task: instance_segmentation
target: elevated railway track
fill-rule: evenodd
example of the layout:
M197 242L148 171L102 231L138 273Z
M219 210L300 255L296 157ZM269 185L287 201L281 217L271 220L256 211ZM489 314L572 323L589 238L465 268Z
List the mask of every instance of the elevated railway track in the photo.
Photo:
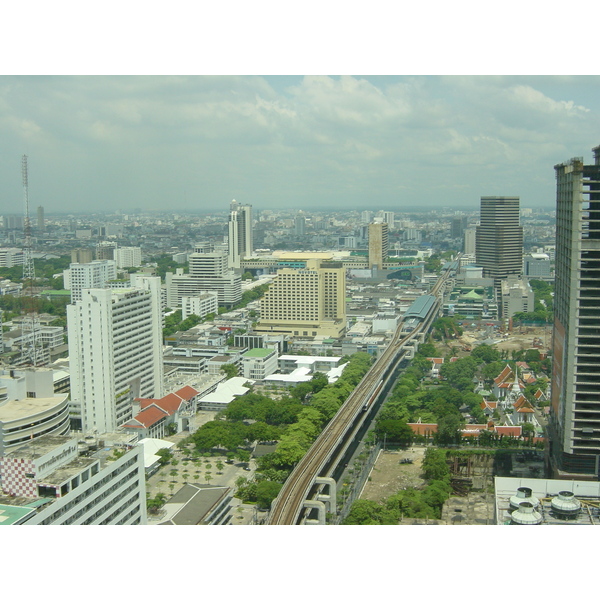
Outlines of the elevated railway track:
M403 331L401 322L388 346L317 438L309 450L296 466L284 484L278 496L274 501L267 522L271 525L288 525L303 524L314 509L316 499L324 486L322 478L330 477L357 433L370 416L370 412L380 393L403 360L412 356L411 342L427 332L439 311L443 289L451 272L446 272L436 283L430 294L435 297L422 321L409 332Z

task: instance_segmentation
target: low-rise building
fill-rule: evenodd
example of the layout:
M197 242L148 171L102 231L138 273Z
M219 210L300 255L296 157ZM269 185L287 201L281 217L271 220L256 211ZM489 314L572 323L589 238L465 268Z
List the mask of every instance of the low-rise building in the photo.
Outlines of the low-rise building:
M276 349L270 348L254 348L246 352L242 357L241 366L244 378L255 380L262 380L266 377L276 372L278 368L278 354Z
M49 436L31 441L26 445L0 458L0 480L4 496L0 496L0 511L3 505L35 508L19 523L30 524L61 524L65 525L112 524L147 524L145 477L142 446L133 446L128 439L114 436L104 439L87 440L63 436Z
M53 371L49 369L31 369L0 371L0 456L39 438L50 435L66 435L70 429L68 393L56 394L54 390Z

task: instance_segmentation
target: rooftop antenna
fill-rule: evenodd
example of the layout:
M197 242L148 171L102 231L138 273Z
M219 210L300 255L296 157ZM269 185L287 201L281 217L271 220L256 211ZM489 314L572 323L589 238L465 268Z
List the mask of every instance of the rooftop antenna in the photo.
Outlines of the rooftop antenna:
M36 310L34 294L35 273L32 248L31 227L29 212L28 177L28 155L22 155L22 179L24 191L25 214L24 223L24 253L23 268L24 306L26 314L22 321L22 362L27 365L37 366L41 364L42 349L38 315Z

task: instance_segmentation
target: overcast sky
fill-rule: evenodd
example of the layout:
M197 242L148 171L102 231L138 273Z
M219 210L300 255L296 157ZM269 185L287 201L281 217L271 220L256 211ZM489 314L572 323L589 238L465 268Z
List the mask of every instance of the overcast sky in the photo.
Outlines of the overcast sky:
M400 212L420 208L452 207L476 211L481 195L520 196L522 207L554 207L554 165L577 155L592 162L591 147L600 144L600 77L404 76L268 76L0 76L0 213L22 213L21 155L29 156L29 195L32 208L43 204L46 213L145 210L227 210L231 198L260 208L351 209L391 209Z

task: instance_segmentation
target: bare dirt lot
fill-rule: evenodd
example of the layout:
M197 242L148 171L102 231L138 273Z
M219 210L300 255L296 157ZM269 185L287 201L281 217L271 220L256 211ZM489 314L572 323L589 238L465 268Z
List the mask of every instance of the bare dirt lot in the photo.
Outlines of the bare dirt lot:
M516 326L508 334L506 338L500 338L501 334L485 327L470 328L465 326L463 336L457 340L439 343L435 344L443 354L454 346L458 357L468 356L470 352L464 351L466 347L474 348L490 337L501 340L493 345L500 351L506 350L510 352L530 349L534 347L541 351L548 351L552 340L552 331L551 326L543 327L520 327Z
M371 480L366 483L360 498L378 501L384 500L400 490L410 487L421 487L424 483L421 466L425 451L425 447L414 447L406 450L382 451L379 456L370 475ZM413 460L413 464L401 464L400 461L404 458L409 458Z

